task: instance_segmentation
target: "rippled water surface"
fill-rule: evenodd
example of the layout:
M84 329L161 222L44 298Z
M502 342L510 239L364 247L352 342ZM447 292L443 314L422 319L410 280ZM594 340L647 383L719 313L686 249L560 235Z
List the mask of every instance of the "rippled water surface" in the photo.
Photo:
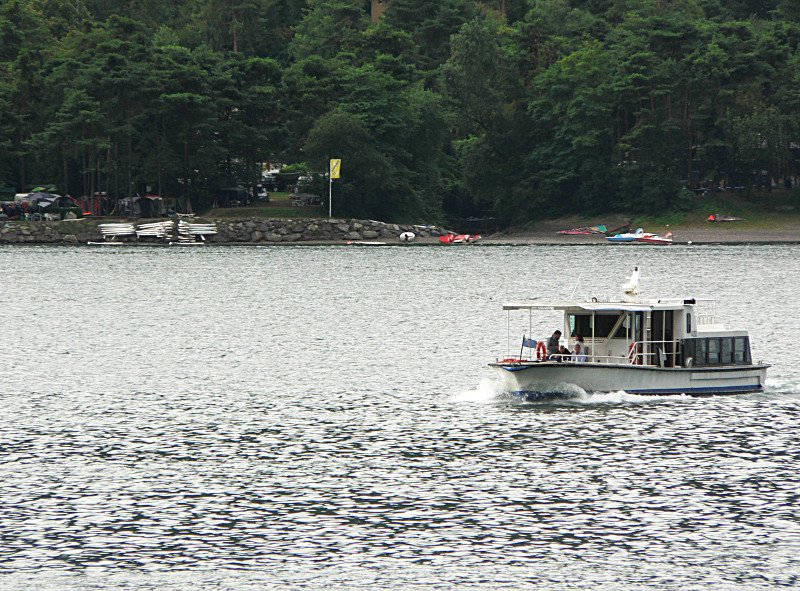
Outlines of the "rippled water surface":
M0 589L121 589L214 590L275 589L765 589L800 586L800 490L798 430L800 423L800 317L796 305L800 246L470 246L462 247L272 247L146 248L0 247L0 402ZM641 266L643 295L717 297L719 318L751 329L754 359L771 362L766 393L702 399L587 394L548 403L524 403L502 396L487 363L505 354L507 326L502 302L538 297L552 299L616 293L636 263ZM551 317L534 324L534 337L548 336L554 327Z

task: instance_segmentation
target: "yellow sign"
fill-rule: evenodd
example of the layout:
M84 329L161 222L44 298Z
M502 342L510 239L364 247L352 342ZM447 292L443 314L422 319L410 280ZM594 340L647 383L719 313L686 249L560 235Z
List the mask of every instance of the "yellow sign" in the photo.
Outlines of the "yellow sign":
M340 178L341 159L330 159L330 179L336 179Z

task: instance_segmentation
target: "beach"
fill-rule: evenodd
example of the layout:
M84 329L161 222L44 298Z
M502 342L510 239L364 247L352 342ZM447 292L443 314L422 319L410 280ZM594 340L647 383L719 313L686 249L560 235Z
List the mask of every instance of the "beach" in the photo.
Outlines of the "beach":
M685 224L660 224L632 223L628 231L633 232L639 227L643 227L645 231L663 236L668 232L672 231L674 244L739 243L789 243L800 242L800 220L793 216L775 216L774 220L765 223L761 219L757 225L747 220L730 222L718 222L696 221ZM561 218L561 219L536 223L525 229L516 228L483 236L482 241L486 243L509 244L594 244L607 242L604 234L560 234L558 231L594 225L575 218ZM621 226L629 220L616 216L608 220L595 222L605 225L609 230Z

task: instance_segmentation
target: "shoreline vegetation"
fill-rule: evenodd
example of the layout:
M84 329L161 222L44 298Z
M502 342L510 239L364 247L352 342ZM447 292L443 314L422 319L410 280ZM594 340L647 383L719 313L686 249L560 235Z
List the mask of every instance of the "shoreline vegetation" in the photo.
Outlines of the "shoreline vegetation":
M248 217L230 217L228 211L222 218L211 215L199 217L192 221L215 222L221 226L220 234L210 240L208 244L283 244L306 245L343 245L355 241L378 240L390 245L403 243L398 236L404 231L415 231L416 237L411 244L440 244L438 235L451 232L451 229L397 224L385 224L368 220L343 220L312 217L288 219ZM632 220L631 228L644 227L646 231L661 234L672 231L674 235L674 244L714 244L800 243L800 214L784 215L762 214L758 219L718 223L691 220L675 223L641 220ZM579 245L606 244L617 247L625 247L607 241L604 234L582 234L574 235L558 234L559 230L604 223L610 229L619 225L619 216L603 219L570 217L485 235L471 245L519 245L530 244L553 245ZM122 218L98 218L56 222L26 222L8 221L0 224L0 244L31 244L54 243L85 244L87 240L102 240L98 225ZM308 228L322 228L339 225L343 230L320 239L308 232ZM126 245L155 245L160 243L146 240L129 240ZM282 224L289 228L282 236L274 229ZM152 220L136 220L140 223ZM358 236L350 232L362 232ZM467 245L451 245L455 248Z
M304 193L322 195L333 187L333 214L338 218L452 224L457 231L472 232L574 215L626 212L641 216L693 210L701 203L739 199L753 209L800 208L800 22L796 3L789 0L741 0L661 2L489 0L253 0L249 2L89 0L79 2L18 0L0 4L0 129L0 199L46 187L51 194L72 195L97 216L136 210L137 197L162 198L159 211L201 212L215 203L229 205L274 190L297 186ZM468 224L479 217L493 224ZM153 205L138 204L147 216ZM339 174L330 179L331 161Z
M703 200L693 211L650 217L629 216L622 214L587 216L567 216L483 234L480 240L474 243L501 245L528 244L579 245L609 243L603 234L558 234L563 229L603 225L610 231L630 222L630 232L641 226L646 231L662 235L673 231L674 244L745 243L800 243L800 214L787 207L785 211L758 209L737 199L712 199ZM434 226L422 224L394 224L368 220L328 218L325 206L301 207L293 206L288 194L276 193L269 202L258 202L240 207L208 209L191 221L214 222L220 226L220 233L208 241L215 244L267 244L332 245L363 241L379 241L388 244L401 244L400 234L408 230L417 234L412 244L439 244L439 235L450 233L467 233L466 228ZM0 244L37 243L83 243L102 240L98 227L101 223L125 221L131 223L145 223L152 220L115 217L99 217L51 222L0 221ZM737 216L742 220L729 222L708 222L711 213ZM153 245L159 242L128 240L130 244Z

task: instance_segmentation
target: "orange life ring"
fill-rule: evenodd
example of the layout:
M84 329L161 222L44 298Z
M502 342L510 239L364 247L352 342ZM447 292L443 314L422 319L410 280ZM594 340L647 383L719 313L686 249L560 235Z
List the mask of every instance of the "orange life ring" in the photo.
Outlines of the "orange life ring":
M545 343L543 341L539 341L537 345L537 352L536 350L537 360L541 360L547 357L546 347Z

